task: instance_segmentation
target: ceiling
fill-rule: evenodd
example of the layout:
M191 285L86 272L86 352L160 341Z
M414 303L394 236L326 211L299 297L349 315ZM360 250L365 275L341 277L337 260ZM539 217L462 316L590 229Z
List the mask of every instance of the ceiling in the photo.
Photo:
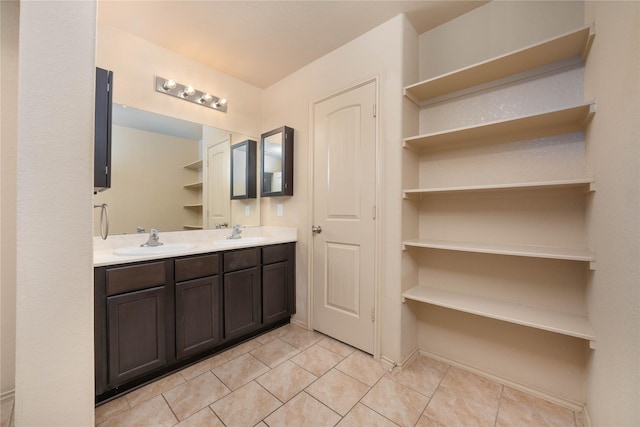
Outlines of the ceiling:
M98 0L98 20L101 24L113 26L258 87L265 88L399 14L404 12L416 30L420 34L486 3L478 0L472 1L455 0L445 1L364 1L358 0L336 1L327 0L317 1L208 1Z

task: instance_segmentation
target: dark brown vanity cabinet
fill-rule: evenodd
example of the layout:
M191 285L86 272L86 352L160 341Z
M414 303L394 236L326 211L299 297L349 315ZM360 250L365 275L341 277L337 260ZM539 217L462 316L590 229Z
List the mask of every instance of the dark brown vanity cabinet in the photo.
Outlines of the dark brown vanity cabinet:
M263 324L269 324L281 320L288 317L295 312L295 244L283 244L264 247L262 249L262 308Z
M224 309L225 339L232 339L245 335L258 329L261 325L261 285L259 263L260 248L251 248L227 252L223 253L224 261Z
M179 359L211 349L222 341L222 326L223 322L222 293L221 281L218 274L220 257L217 253L208 255L185 258L175 260L175 284L176 342L176 355Z
M295 311L295 242L265 246L95 268L95 352L96 398L99 402L173 371L286 322Z
M117 267L95 269L95 298L96 390L98 394L108 389L112 389L166 365L173 345L170 309L173 305L172 290L172 263L164 261Z

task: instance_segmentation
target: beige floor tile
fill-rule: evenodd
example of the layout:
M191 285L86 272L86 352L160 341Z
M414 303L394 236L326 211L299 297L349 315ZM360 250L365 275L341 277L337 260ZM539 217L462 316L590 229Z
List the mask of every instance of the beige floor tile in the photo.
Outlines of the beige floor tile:
M447 372L445 376L441 381L440 386L451 390L466 400L472 399L484 405L497 408L502 394L502 385L494 381L455 367L451 367Z
M262 344L266 344L271 341L275 339L288 332L294 326L289 324L275 329L274 329L255 338L255 340Z
M496 426L503 427L514 426L533 425L541 427L548 426L576 427L574 412L568 409L539 398L505 386L499 410Z
M263 345L256 339L252 339L252 340L245 342L230 349L221 354L224 355L228 360L232 360L249 352Z
M254 427L268 427L262 420L260 423L256 424L256 426Z
M343 357L347 357L356 350L352 347L337 340L333 339L329 337L325 337L317 344L333 352L338 354Z
M335 369L332 369L307 388L306 392L344 417L369 390L369 386L364 384L350 376Z
M164 393L167 402L180 421L184 420L209 405L231 392L212 372L207 372L195 378Z
M0 408L0 427L10 427L13 414L14 402L14 398L2 400Z
M175 425L178 421L164 399L160 394L151 399L138 405L131 409L108 419L103 423L98 426L102 427L125 427L140 426L169 427Z
M414 426L419 419L424 409L429 401L427 397L387 378L382 378L366 395L361 402L373 410L379 413L394 422L402 426Z
M397 427L397 424L396 424L362 404L358 403L337 425L339 427L360 427L364 426L371 427Z
M300 353L300 350L277 338L252 351L249 353L269 367L273 368L299 353Z
M95 408L95 424L97 425L103 422L109 418L126 411L130 409L130 407L125 396L111 400ZM5 427L4 423L1 427Z
M223 422L226 426L253 426L281 406L282 403L256 382L252 381L225 397L212 404L211 407L216 414Z
M490 427L494 426L497 413L498 405L488 405L478 400L466 398L457 391L440 386L431 399L424 413L424 415L446 426L463 426Z
M373 386L388 370L381 362L374 360L371 356L360 351L355 351L335 367L337 369L349 375L370 386Z
M172 388L185 382L184 378L179 373L175 373L131 392L125 395L130 407L134 407Z
M433 419L426 416L421 416L418 422L415 427L446 427Z
M176 427L225 427L225 426L209 407L206 407L196 413L183 421L176 425Z
M282 402L286 402L316 380L317 377L290 361L286 361L255 380L259 383Z
M418 392L429 397L432 396L438 386L445 375L443 371L433 368L428 359L420 356L409 365L400 369L396 368L391 372L385 375L389 378Z
M269 416L264 420L269 427L280 427L303 426L307 427L334 426L339 422L341 417L336 413L309 395L305 392L301 392L288 402Z
M224 364L213 369L212 372L228 387L232 390L236 390L259 376L269 371L269 368L250 354L246 353Z
M343 360L343 356L337 354L317 344L310 347L290 360L317 376L320 376L327 372Z
M324 336L323 335L313 331L309 331L300 327L295 326L290 328L288 332L285 333L278 338L301 350L304 350L322 340Z
M181 370L180 373L184 378L185 380L189 380L198 376L208 371L229 361L229 360L224 354L220 354L208 358L195 364Z
M427 356L422 355L418 355L415 359L420 359L424 364L434 369L436 369L441 371L445 373L449 370L450 366L450 365L446 363L432 358Z

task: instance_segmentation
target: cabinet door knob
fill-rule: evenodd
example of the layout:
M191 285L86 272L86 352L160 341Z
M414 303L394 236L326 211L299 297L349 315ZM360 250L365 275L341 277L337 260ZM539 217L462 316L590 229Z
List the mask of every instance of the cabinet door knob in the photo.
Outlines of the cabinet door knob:
M323 231L322 230L321 226L312 226L312 232L318 234L319 234Z

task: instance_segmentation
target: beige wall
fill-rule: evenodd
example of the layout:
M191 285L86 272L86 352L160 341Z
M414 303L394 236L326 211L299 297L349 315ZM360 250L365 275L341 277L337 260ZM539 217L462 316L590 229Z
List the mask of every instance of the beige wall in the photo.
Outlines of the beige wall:
M16 196L17 132L18 44L19 1L1 1L0 6L0 86L1 90L0 101L0 241L0 311L1 315L0 346L0 398L11 395L15 387L15 324L16 260Z
M587 220L589 233L589 245L595 250L597 267L592 276L588 292L588 311L597 339L597 349L592 352L587 367L587 406L593 426L625 426L640 425L640 209L640 2L586 2L585 22L596 22L596 36L585 71L585 99L594 98L597 102L597 112L587 134L587 143L589 167L596 179L597 190L594 195Z
M94 199L96 204L108 203L109 209L109 234L127 234L136 233L137 226L142 226L147 232L153 228L163 231L171 231L182 230L185 224L197 224L201 221L194 208L182 208L186 204L202 203L201 191L185 189L183 185L197 182L201 179L196 171L184 169L183 166L200 159L199 141L186 139L117 125L112 126L112 177L111 188L96 195ZM100 209L94 209L94 235L100 235Z
M137 108L239 133L259 137L261 126L260 120L262 93L260 89L163 48L115 28L98 24L96 66L114 71L114 86L113 101L117 103L132 106ZM154 91L154 76L159 76L177 81L228 99L228 112L224 113L212 110L193 103L181 102L175 98Z
M89 426L94 424L93 346L92 199L92 170L95 57L96 6L94 2L21 2L19 56L17 174L17 286L16 319L16 382L15 421L17 426L41 426L46 425Z
M308 301L308 259L311 243L311 197L309 188L310 110L312 103L375 77L379 78L379 106L378 143L380 147L378 189L383 197L380 201L379 225L381 248L378 270L380 281L378 295L380 299L379 325L382 330L381 355L395 361L401 358L401 341L400 290L397 276L400 266L400 177L398 173L400 165L402 128L401 118L403 74L403 45L406 28L410 25L404 16L398 16L296 72L265 90L263 96L268 102L263 103L263 132L284 125L294 128L294 179L295 185L294 196L264 199L262 204L263 224L268 225L285 225L298 227L296 320L307 325L309 312ZM283 204L283 218L276 215L276 204Z

